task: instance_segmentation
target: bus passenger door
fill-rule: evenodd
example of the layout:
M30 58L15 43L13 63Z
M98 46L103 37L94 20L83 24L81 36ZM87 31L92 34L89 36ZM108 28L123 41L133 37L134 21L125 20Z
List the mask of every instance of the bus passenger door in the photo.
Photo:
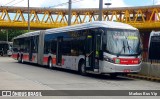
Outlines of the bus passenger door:
M102 39L101 34L96 34L94 39L95 41L94 47L95 51L95 52L94 56L95 54L94 59L94 69L100 70L99 69L99 62L102 52L101 51L102 45L101 47L102 43Z
M97 71L98 73L99 67L99 53L100 55L99 51L100 53L101 41L101 35L99 34L96 34L92 35L88 35L86 41L86 59L85 57L86 61L86 69L88 70Z
M60 65L62 65L62 49L63 37L57 37L57 41L56 54L56 65L62 66Z
M86 70L92 70L93 69L92 66L93 66L92 59L93 50L92 49L93 43L92 45L93 41L93 36L92 35L88 35L86 38L85 49L85 56L86 66Z

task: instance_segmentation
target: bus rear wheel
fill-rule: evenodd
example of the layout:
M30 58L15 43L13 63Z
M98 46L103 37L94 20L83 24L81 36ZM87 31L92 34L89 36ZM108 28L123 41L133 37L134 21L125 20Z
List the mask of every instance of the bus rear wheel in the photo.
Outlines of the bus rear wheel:
M5 55L3 53L5 52L1 51L0 54L1 56Z
M17 59L20 64L21 62L21 57L18 53L18 58Z
M24 63L23 56L22 54L21 59L21 63Z
M52 62L52 58L49 58L48 63L48 68L52 69L53 67Z
M23 56L24 55L18 55L18 62L20 63L24 63Z
M79 66L79 70L80 74L84 76L87 75L85 65L85 63L86 62L82 61Z
M116 78L118 75L115 73L111 74L110 75L111 78Z

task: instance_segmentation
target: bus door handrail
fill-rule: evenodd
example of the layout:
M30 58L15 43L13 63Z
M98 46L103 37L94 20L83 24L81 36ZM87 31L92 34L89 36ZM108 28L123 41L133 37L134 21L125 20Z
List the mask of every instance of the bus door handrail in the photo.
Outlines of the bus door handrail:
M90 54L85 56L89 57L94 51L93 51L89 53Z

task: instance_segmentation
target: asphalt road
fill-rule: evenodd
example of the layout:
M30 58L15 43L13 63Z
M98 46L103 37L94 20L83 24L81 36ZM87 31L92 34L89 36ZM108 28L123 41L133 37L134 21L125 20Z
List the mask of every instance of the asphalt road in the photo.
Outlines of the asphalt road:
M47 68L31 64L21 64L9 57L0 57L0 90L159 90L160 88L159 83L150 81L135 79L120 76L116 78L111 78L107 75L98 75L90 74L87 76L82 76L80 75L76 72L66 70L56 69L52 70ZM135 99L138 97L131 97ZM128 99L126 96L125 98Z

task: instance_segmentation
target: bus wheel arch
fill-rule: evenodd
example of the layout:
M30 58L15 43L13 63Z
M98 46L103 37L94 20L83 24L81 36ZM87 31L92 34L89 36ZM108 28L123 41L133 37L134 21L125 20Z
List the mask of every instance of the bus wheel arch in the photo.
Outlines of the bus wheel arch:
M17 61L19 57L19 52L17 55Z
M20 60L21 58L21 63L24 63L23 56L23 54L21 54L20 58L21 56Z
M119 75L116 73L110 73L110 77L113 78L115 78Z
M1 57L2 56L4 55L2 50L0 53Z
M52 61L52 57L50 55L48 58L48 68L52 69L53 67Z
M85 60L84 59L80 59L78 66L78 70L81 75L85 76L87 74L86 71L85 64Z
M19 63L21 63L20 58L20 54L18 52L17 59Z

